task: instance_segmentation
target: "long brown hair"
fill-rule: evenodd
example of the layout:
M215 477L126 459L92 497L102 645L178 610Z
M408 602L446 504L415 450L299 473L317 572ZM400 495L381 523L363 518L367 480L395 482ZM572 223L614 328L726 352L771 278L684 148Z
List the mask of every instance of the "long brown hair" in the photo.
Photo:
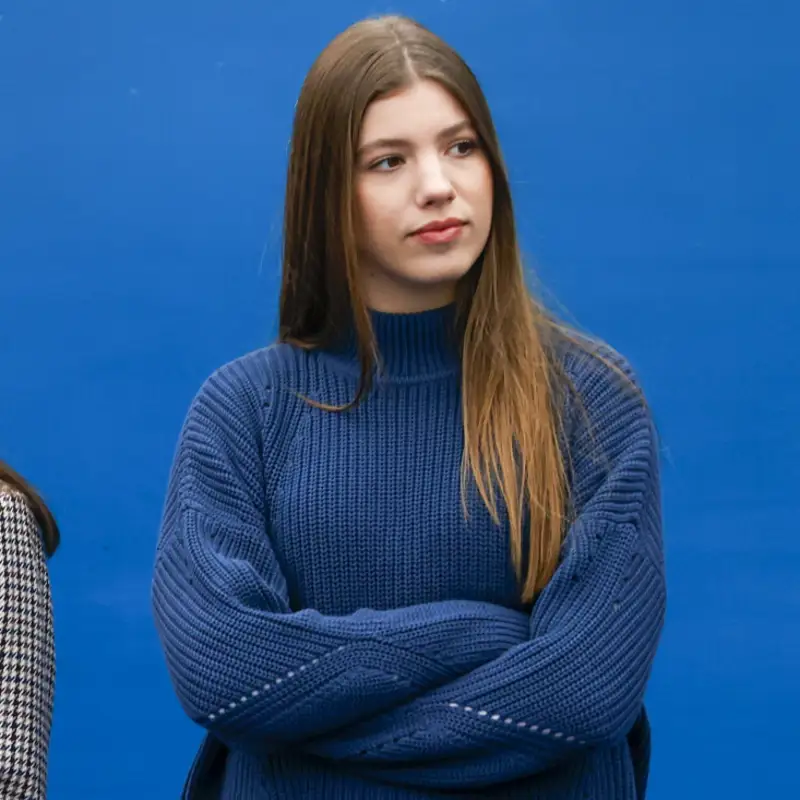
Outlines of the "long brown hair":
M54 554L60 543L60 531L53 515L49 508L40 495L28 481L6 463L0 460L0 492L3 488L3 484L22 495L30 508L42 533L45 553L49 557Z
M283 239L283 272L279 316L279 340L309 349L327 346L346 331L355 328L362 376L354 400L343 407L323 407L341 411L356 405L368 390L377 353L368 309L358 280L357 215L354 187L355 158L362 120L371 101L423 79L438 81L462 105L472 121L491 166L494 186L493 222L489 238L481 258L460 283L456 298L462 359L462 396L466 452L462 468L462 496L471 475L495 522L499 522L498 488L509 518L511 553L525 602L548 582L557 565L568 513L568 478L563 449L560 411L563 385L553 353L554 337L564 332L529 292L517 240L510 187L488 104L474 74L459 55L431 31L404 17L386 16L361 21L337 36L319 56L306 77L297 101L287 177ZM529 515L529 546L524 547L525 510Z

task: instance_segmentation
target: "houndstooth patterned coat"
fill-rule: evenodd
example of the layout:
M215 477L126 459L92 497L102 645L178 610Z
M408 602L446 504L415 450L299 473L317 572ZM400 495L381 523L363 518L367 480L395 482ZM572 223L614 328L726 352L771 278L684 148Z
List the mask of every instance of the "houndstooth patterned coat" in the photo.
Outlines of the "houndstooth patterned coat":
M0 482L0 799L5 800L38 800L46 797L47 765L54 693L55 668L53 624L50 583L39 528L24 498Z

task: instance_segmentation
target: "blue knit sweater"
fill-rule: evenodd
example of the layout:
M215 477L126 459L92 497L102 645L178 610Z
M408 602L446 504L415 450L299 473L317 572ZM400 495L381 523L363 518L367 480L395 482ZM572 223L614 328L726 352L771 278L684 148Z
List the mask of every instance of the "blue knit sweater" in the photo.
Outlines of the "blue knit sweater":
M352 352L301 351L285 344L253 352L215 371L195 397L183 427L171 475L156 560L153 593L155 619L174 688L187 715L229 747L222 797L231 800L406 800L441 797L561 800L635 800L627 733L639 713L666 611L655 437L645 404L605 364L566 342L560 359L581 400L566 404L567 440L573 465L572 493L577 515L565 539L560 567L530 608L521 605L509 554L507 521L497 528L473 488L468 494L466 519L459 494L463 440L458 359L451 341L452 308L409 315L373 314L384 369L370 396L355 410L339 414L310 407L298 394L331 404L352 399L359 371Z

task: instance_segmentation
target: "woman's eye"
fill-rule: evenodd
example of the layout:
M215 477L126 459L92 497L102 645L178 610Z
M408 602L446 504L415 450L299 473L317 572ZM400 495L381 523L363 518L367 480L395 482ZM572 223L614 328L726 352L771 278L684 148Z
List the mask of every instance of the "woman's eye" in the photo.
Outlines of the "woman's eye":
M400 156L387 156L375 162L371 165L370 169L378 171L390 171L397 168L403 162Z
M449 149L452 151L456 150L455 155L460 156L467 156L477 148L477 143L473 140L470 139L457 142Z
M368 168L372 171L383 171L387 172L397 170L404 162L403 156L395 155L390 155L373 162ZM472 139L465 139L455 143L448 148L447 153L462 158L469 155L478 148L478 142Z

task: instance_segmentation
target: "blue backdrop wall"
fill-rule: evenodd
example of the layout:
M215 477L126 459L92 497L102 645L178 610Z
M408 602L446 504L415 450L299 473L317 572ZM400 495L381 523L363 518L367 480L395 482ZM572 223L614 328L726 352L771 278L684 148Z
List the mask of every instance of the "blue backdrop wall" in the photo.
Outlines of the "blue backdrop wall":
M193 394L214 367L271 339L275 329L283 177L294 101L305 71L329 38L363 15L394 10L415 16L451 41L474 67L491 101L510 167L524 245L549 293L584 327L610 340L634 362L651 397L665 443L664 492L670 583L669 620L648 696L656 736L651 799L789 797L800 789L795 771L800 663L800 540L798 536L800 285L798 114L800 6L787 0L560 0L432 0L269 3L229 0L52 3L44 0L1 0L0 10L0 454L40 485L62 523L65 544L52 564L57 623L58 680L50 795L54 800L174 799L200 737L174 701L148 609L150 573L166 478L180 423Z

